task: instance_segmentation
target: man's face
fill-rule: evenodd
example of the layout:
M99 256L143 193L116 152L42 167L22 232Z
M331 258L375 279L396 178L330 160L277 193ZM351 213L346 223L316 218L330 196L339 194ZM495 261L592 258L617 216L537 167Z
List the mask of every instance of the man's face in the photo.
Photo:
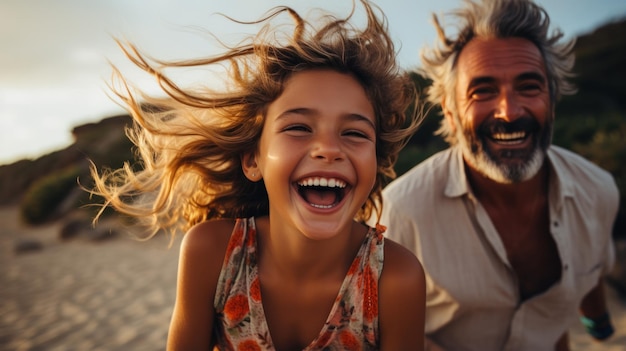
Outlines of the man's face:
M509 183L524 181L535 175L542 166L546 151L551 142L553 115L547 76L543 58L538 48L530 41L520 38L508 38L504 39L475 39L469 42L459 55L457 63L457 78L455 102L456 109L447 109L444 103L444 110L446 117L453 125L467 164L478 172L498 182Z

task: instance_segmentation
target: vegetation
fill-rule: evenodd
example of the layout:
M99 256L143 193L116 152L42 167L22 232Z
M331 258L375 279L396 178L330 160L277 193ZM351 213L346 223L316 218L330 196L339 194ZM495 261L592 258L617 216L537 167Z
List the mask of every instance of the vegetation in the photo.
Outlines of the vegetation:
M32 184L26 193L20 207L20 212L23 220L30 224L40 224L51 218L55 209L59 208L61 204L67 196L77 185L77 179L81 172L79 167L70 167L70 168L47 175L39 179Z
M116 168L122 166L123 162L133 160L132 143L126 138L124 128L132 121L128 115L105 118L100 122L79 126L73 129L74 144L63 150L53 152L34 160L24 160L8 165L0 166L0 205L19 205L22 219L25 223L33 225L41 224L59 217L72 210L83 209L84 205L98 201L98 199L90 199L88 193L80 190L79 185L89 188L92 183L88 168L89 160L101 167Z

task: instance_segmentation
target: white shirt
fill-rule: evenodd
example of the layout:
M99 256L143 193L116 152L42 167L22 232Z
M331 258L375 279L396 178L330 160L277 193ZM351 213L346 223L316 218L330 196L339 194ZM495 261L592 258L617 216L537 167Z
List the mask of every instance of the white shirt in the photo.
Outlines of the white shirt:
M524 351L550 350L576 317L580 301L597 283L603 273L609 270L614 260L614 251L611 233L618 207L619 193L611 175L578 155L553 145L547 153L551 167L549 191L550 231L556 243L562 264L561 279L546 291L527 300L520 304L519 289L516 276L508 260L504 246L484 207L476 200L467 182L461 152L456 147L444 150L418 165L385 188L383 192L383 213L380 223L388 227L387 236L412 250L423 264L427 277L426 335L448 350L502 351Z

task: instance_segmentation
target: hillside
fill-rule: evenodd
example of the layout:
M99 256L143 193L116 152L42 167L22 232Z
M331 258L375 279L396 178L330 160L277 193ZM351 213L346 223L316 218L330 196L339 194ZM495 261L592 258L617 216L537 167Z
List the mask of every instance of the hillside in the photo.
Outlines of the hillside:
M131 124L130 116L122 115L106 118L96 123L87 124L75 127L72 131L74 143L67 148L49 153L34 160L23 160L10 164L0 166L0 205L14 205L19 204L29 187L41 179L72 168L77 168L80 176L85 177L88 173L89 158L98 164L113 167L120 166L124 160L132 159L132 145L125 135L124 127Z

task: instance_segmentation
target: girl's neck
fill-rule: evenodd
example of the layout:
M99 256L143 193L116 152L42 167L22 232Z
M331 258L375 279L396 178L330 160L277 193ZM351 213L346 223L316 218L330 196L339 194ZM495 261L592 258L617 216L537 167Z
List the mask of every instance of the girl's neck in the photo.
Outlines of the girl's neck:
M257 218L257 238L258 262L261 270L267 274L276 274L284 279L292 281L305 281L313 279L329 278L335 276L343 279L359 249L367 231L367 227L355 222L347 228L346 233L324 240L313 240L294 230L283 228L278 225L271 226L269 217Z

